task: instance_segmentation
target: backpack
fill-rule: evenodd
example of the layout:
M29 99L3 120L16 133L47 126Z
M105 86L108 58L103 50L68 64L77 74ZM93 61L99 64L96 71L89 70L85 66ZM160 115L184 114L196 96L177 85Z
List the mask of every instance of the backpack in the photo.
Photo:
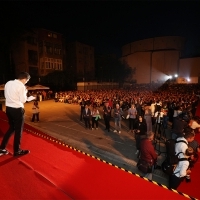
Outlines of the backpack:
M167 159L162 163L161 167L163 172L168 175L172 175L177 165L180 161L184 161L189 159L186 158L178 158L178 160L177 164L172 165L172 164L169 163Z
M170 140L167 140L165 144L166 146L166 152L167 156L163 163L162 162L162 167L161 165L163 172L164 172L169 175L173 174L173 172L175 168L179 161L186 160L188 159L182 158L178 158L179 154L184 152L180 152L177 154L175 154L175 144L178 143L182 142L186 144L188 144L183 140L179 140L179 141L172 139L168 139Z

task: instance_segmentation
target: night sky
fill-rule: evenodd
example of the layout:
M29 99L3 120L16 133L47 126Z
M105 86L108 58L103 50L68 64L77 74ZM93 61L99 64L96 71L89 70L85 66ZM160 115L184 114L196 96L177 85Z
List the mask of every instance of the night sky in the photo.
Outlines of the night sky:
M119 57L121 54L121 47L127 43L152 37L165 36L182 36L187 38L184 56L191 56L196 54L196 52L200 53L200 2L194 1L29 1L5 2L7 1L1 3L0 9L1 15L0 25L5 31L9 30L13 27L39 27L44 28L61 33L65 36L67 42L76 40L86 44L94 46L95 52L104 54L107 53L116 53Z

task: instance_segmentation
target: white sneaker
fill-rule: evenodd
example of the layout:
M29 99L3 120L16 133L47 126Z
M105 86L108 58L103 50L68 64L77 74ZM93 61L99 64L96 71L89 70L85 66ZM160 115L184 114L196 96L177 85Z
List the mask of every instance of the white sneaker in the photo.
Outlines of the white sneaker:
M119 131L119 135L121 132L122 131Z
M117 132L117 130L115 130L112 132Z
M137 150L135 154L138 154L139 152L139 150Z
M7 155L9 152L5 149L0 149L0 156L5 155Z

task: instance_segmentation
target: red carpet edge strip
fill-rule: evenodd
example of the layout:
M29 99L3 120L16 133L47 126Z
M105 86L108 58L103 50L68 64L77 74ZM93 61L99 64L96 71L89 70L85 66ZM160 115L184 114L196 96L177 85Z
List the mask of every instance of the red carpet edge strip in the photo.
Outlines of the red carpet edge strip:
M140 175L125 169L111 163L101 159L97 157L90 154L84 152L76 148L61 141L53 137L48 135L48 134L43 133L39 133L35 131L29 130L31 129L23 128L27 131L45 139L52 141L60 145L64 146L73 150L81 153L88 156L93 158L97 160L112 166L121 170L129 173L136 176L141 178L145 180L146 181L148 181L165 189L171 190L171 191L176 193L189 199L193 200L197 200L197 199L186 194L170 188L164 185L158 183L154 181L148 179Z

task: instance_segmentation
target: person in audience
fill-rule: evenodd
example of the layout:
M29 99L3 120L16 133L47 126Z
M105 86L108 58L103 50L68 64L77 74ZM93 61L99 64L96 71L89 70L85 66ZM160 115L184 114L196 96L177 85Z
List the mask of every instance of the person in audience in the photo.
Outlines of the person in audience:
M171 132L173 133L171 133L172 135L172 139L176 139L178 137L182 137L183 135L183 130L188 126L188 122L184 119L182 114L181 114L175 118L174 119L173 124L173 128Z
M152 114L151 110L149 106L146 106L145 109L144 118L146 122L147 126L147 132L153 131L152 130Z
M23 130L24 122L24 114L25 112L24 107L24 103L28 100L27 95L27 90L25 86L25 84L29 81L30 77L30 75L26 72L20 72L17 79L9 81L5 84L4 95L5 93L6 103L5 101L6 109L6 114L8 118L9 123L9 127L7 131L4 136L0 146L0 156L5 155L9 153L8 150L5 149L10 138L15 131L13 148L14 152L14 156L18 156L27 154L31 151L27 150L22 150L20 147L21 139Z
M80 112L80 121L82 121L83 117L83 112L85 108L85 102L83 98L80 102L80 109L81 107Z
M196 133L200 132L199 130L200 128L199 117L196 116L192 118L189 122L189 127L191 127L195 132Z
M137 111L135 105L133 104L132 103L131 108L128 109L128 114L129 118L128 116L129 122L129 133L131 131L132 133L135 128L135 124L137 115Z
M84 109L83 112L83 118L85 122L85 128L88 129L88 128L91 129L91 125L90 121L91 115L91 111L88 105L86 104Z
M192 155L193 157L194 152L193 148L189 147L181 155L180 153L179 158L186 158L186 160L180 161L178 163L174 170L173 174L169 177L169 187L176 190L181 183L184 179L184 178L189 177L191 173L191 169L188 167L190 166L189 159Z
M103 116L106 128L105 126L105 131L106 129L109 133L110 131L110 126L111 112L111 107L110 107L108 102L105 102L103 109Z
M179 141L181 140L186 142L180 142L175 144L175 151L176 155L180 153L180 152L183 153L185 152L188 147L188 143L193 141L195 137L195 133L189 129L185 129L183 132L183 135L185 136L179 137L175 140Z
M36 122L39 122L39 113L40 113L39 109L39 105L37 100L36 99L33 103L32 110L32 115L33 113L32 118L32 120L30 121L35 122L35 118L36 118Z
M117 130L120 135L121 131L121 122L123 113L122 108L120 108L119 104L116 104L116 106L113 110L113 114L114 118L115 128L114 132L117 132Z
M99 116L100 118L99 112L96 105L93 105L93 109L91 110L92 120L92 131L94 128L94 124L97 131L98 130L98 126Z
M158 105L159 108L158 109L155 113L154 115L155 121L155 133L159 132L157 133L161 134L162 129L163 125L162 127L163 123L163 118L164 114L162 110L161 109L160 105Z
M140 149L140 145L141 139L145 138L146 137L147 129L147 125L145 119L141 116L139 116L138 119L135 124L135 134L136 146L137 150L135 154L138 154Z
M141 159L145 161L151 165L152 167L152 172L150 173L145 174L144 177L148 178L148 179L152 180L152 178L153 174L152 174L154 170L154 166L157 165L157 160L158 156L156 152L152 143L152 142L154 138L154 132L149 132L147 133L145 138L141 140L140 145L140 154L139 159Z

